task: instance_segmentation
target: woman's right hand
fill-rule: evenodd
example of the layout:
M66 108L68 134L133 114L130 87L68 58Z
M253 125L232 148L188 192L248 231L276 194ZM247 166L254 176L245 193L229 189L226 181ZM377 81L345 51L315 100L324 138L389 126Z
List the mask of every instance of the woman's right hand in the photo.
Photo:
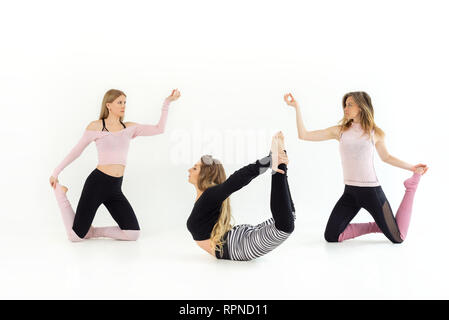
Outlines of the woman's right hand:
M171 94L165 99L171 102L177 100L180 96L181 95L178 89L173 89Z
M58 179L52 176L51 176L49 180L50 182L50 184L52 188L56 188L56 184L59 182Z
M296 100L294 98L291 93L289 93L284 95L284 101L289 105L293 107L298 108L298 104Z

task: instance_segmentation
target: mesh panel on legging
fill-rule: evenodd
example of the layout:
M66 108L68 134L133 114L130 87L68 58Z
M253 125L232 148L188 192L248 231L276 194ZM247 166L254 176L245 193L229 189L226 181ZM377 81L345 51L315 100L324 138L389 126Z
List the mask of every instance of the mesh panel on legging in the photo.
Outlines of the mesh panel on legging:
M397 243L401 243L403 241L400 235L400 232L395 219L391 208L388 201L385 201L383 206L382 207L382 211L384 220L387 228L393 240L392 241Z

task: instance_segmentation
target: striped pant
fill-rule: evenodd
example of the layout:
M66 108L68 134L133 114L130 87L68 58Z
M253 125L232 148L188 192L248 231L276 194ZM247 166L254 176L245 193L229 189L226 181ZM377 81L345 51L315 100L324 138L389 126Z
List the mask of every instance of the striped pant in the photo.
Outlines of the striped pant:
M227 233L226 240L227 245L226 248L228 252L229 260L243 261L247 261L255 259L268 253L284 242L291 234L280 230L276 228L274 219L272 218L258 225L254 226L248 224L244 224L235 226ZM292 213L294 218L295 216L294 211Z
M294 230L294 222L296 218L294 205L291 196L288 184L287 175L287 168L284 163L278 167L285 171L285 174L278 173L272 174L272 181L270 205L273 217L255 226L247 224L243 224L235 226L224 235L225 243L223 247L223 258L217 254L217 258L241 261L247 261L255 259L268 253L277 247L287 239Z

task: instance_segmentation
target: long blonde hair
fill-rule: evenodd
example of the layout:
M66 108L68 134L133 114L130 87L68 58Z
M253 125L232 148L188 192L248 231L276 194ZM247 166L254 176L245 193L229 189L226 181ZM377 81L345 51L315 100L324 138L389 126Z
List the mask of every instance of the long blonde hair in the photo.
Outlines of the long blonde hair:
M203 191L212 186L223 183L226 179L226 175L223 166L219 160L215 159L210 155L205 155L201 157L201 168L198 177L197 185L199 190ZM212 230L210 239L213 250L219 249L221 257L223 254L223 246L225 242L223 238L226 232L232 229L231 221L232 219L230 201L229 197L222 202L219 218Z
M371 133L374 129L374 133L382 137L386 134L375 124L374 117L374 111L371 100L370 96L365 92L361 91L356 92L351 92L347 93L343 96L342 103L344 109L346 101L349 97L352 97L361 110L360 116L361 126L365 133L371 136ZM346 119L344 116L343 119L339 122L340 126L341 132L343 132L350 128L353 121L353 119Z
M126 95L123 91L115 89L109 89L105 94L103 99L100 113L99 120L108 118L109 112L109 111L106 105L108 103L112 103L116 99L122 95L126 97ZM121 116L119 121L123 121L123 116Z

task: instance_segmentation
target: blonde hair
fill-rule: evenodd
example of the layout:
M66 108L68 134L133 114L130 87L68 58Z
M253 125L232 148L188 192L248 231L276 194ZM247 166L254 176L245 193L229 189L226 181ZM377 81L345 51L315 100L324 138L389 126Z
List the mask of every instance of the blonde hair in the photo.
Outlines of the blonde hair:
M375 124L374 117L374 111L371 100L370 96L365 92L361 91L356 92L352 92L346 93L343 97L342 104L345 109L346 101L349 97L352 97L361 110L360 117L360 123L363 130L366 134L371 135L371 133L374 129L374 133L382 137L386 134ZM343 132L350 128L350 127L354 119L346 119L344 116L343 119L339 122L340 126L341 132Z
M223 166L219 160L215 159L210 155L205 155L201 157L201 167L197 184L199 190L203 191L212 186L223 183L226 179L226 175ZM223 246L225 242L223 239L224 234L232 228L231 221L232 219L230 201L229 197L222 202L219 218L214 226L210 236L211 246L214 250L218 249L223 257Z
M109 89L105 94L103 99L100 113L99 120L104 119L106 119L109 115L109 111L106 105L107 103L111 103L117 99L118 97L122 96L122 95L126 97L126 95L123 91L115 89ZM123 121L123 116L121 116L119 121Z

